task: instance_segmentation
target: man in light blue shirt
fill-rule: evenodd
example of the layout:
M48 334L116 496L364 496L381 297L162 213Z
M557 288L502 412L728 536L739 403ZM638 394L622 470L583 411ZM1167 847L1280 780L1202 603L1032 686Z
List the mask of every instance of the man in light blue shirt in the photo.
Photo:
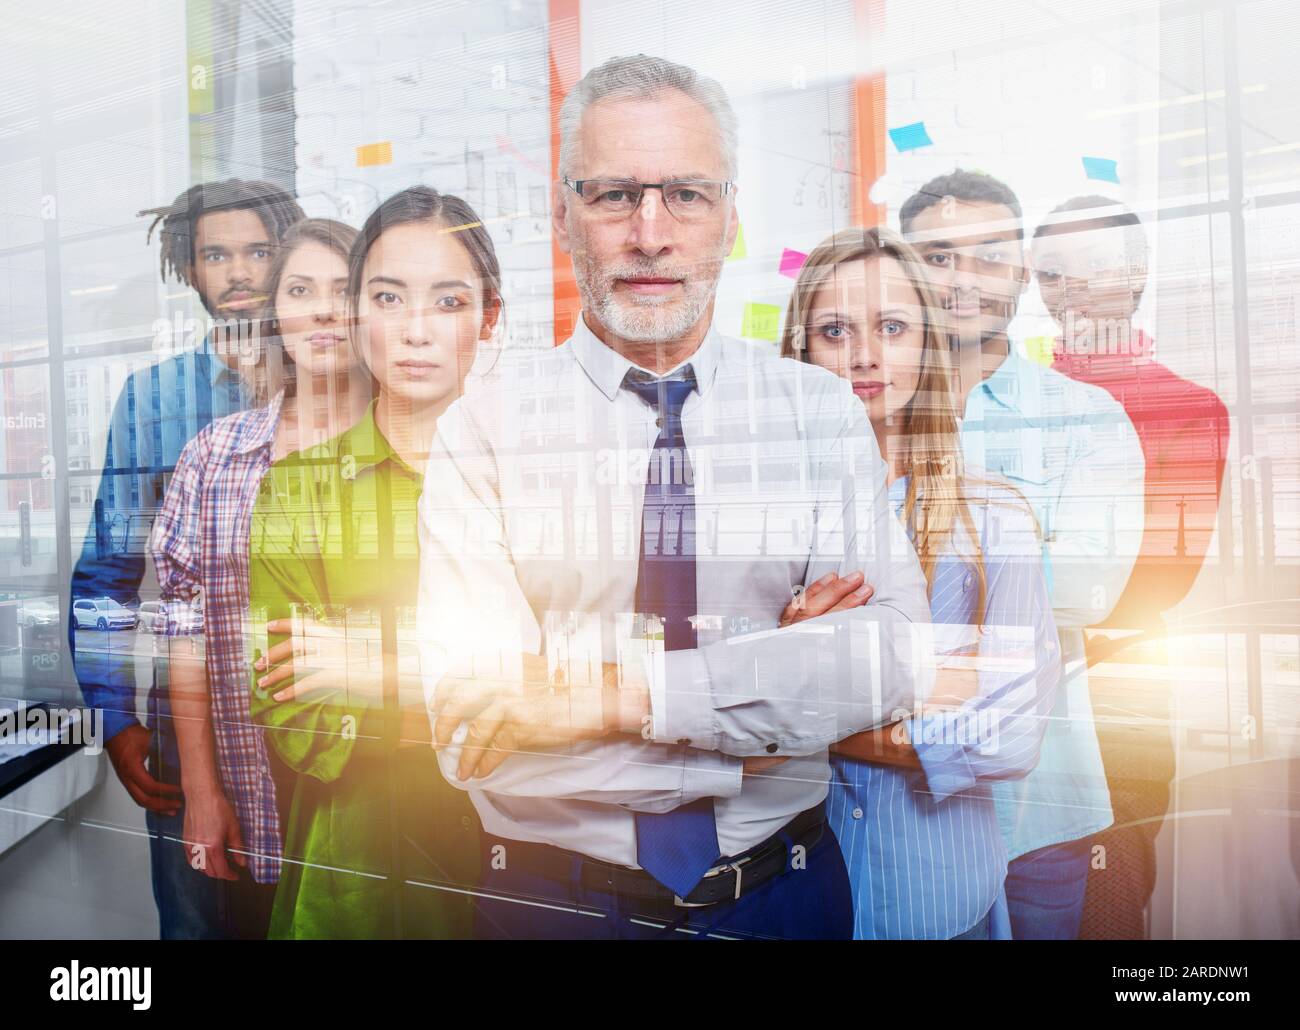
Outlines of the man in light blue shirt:
M820 369L777 358L711 327L717 279L737 233L735 117L719 85L665 60L639 57L613 60L587 74L566 100L553 229L573 260L584 309L571 339L554 350L505 355L491 380L456 403L440 421L422 492L420 633L426 688L444 775L470 793L487 832L476 934L497 937L848 937L852 902L839 849L825 823L829 744L886 721L929 691L931 652L924 576L887 496L884 467L863 407L847 383ZM863 574L875 592L864 606L777 628L792 592L830 572Z
M1143 532L1144 462L1137 434L1121 406L1106 393L1024 359L1009 343L1006 331L1028 281L1019 202L1009 187L988 175L959 170L926 183L900 210L900 224L948 293L949 329L956 344L964 407L962 443L967 462L1003 476L1031 503L1043 535L1047 579L1061 642L1062 687L1044 737L1039 763L1029 777L993 788L1010 861L1006 886L1013 935L1019 938L1077 938L1091 855L1090 835L1110 825L1113 817L1088 694L1083 627L1102 621L1118 601L1135 562Z

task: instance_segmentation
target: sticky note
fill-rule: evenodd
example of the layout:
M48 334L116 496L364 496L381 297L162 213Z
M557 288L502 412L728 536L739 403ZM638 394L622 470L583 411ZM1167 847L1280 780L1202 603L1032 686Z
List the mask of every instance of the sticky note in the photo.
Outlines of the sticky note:
M1026 358L1033 362L1046 367L1051 367L1054 361L1055 338L1051 336L1033 336L1024 338L1023 345Z
M727 260L742 259L747 256L747 252L744 235L743 224L739 225L735 243L732 250L728 256Z
M925 127L924 122L916 122L906 125L889 129L888 134L899 152L905 152L933 144Z
M360 146L356 148L356 163L358 167L378 166L392 163L392 144L388 141Z
M807 254L788 248L784 248L780 260L779 273L790 278L797 278L799 271L807 259Z
M1117 173L1117 161L1102 158L1083 156L1082 160L1087 179L1109 182L1119 184L1119 179Z
M774 342L778 340L781 314L781 308L775 305L756 303L747 303L744 311L741 335L747 338L767 340Z

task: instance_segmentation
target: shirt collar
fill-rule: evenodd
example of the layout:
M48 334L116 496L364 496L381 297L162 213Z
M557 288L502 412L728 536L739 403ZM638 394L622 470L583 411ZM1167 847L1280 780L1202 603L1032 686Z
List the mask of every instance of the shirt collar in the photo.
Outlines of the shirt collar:
M233 449L236 454L248 454L262 447L268 446L272 442L278 424L284 393L280 390L267 406L249 412L240 420L240 433Z
M1154 340L1142 330L1137 330L1127 339L1128 346L1119 353L1110 355L1099 350L1088 352L1069 351L1064 348L1064 341L1058 336L1054 342L1051 366L1073 377L1095 373L1121 373L1132 368L1152 361L1151 353L1154 349Z
M1009 346L1008 355L999 367L981 383L979 388L1004 408L1015 410L1018 406L1018 399L1022 394L1021 379L1027 371L1031 371L1030 363L1021 357L1014 343Z
M391 458L397 465L415 474L397 454L377 425L374 415L378 399L371 401L361 419L339 437L339 455L352 455L355 465L355 470L359 472L378 466Z
M639 368L635 364L606 345L592 332L581 315L569 343L575 357L585 373L609 400L615 399L629 370ZM647 372L652 378L672 378L689 366L693 372L699 393L704 393L711 385L717 371L719 342L717 330L711 325L708 332L693 355L675 368L659 376Z
M241 374L230 368L217 353L213 345L212 333L210 332L204 336L198 352L206 362L209 382L214 387L223 387L233 379L239 383L242 390L246 386L246 382Z

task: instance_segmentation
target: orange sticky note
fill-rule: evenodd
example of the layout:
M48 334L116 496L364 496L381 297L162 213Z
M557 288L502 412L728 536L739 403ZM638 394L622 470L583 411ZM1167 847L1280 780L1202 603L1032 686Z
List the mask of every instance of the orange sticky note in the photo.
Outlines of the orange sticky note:
M358 167L362 167L392 164L392 143L388 141L360 146L356 148L356 163Z

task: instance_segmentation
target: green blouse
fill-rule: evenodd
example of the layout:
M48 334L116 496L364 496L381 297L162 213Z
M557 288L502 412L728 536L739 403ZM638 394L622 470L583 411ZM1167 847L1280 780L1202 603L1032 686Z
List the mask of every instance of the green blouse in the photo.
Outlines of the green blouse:
M253 672L251 709L277 756L297 775L284 830L284 861L268 935L274 938L469 937L472 912L465 888L478 881L478 821L467 795L446 783L428 743L398 746L398 700L349 692L345 682L281 703L258 687ZM422 484L420 475L402 461L375 425L373 404L356 426L319 446L274 462L261 483L250 526L250 592L255 658L284 637L266 637L266 621L307 612L346 631L351 662L363 655L368 667L414 671L409 655L418 587L417 505ZM423 704L418 696L401 693L400 704Z

